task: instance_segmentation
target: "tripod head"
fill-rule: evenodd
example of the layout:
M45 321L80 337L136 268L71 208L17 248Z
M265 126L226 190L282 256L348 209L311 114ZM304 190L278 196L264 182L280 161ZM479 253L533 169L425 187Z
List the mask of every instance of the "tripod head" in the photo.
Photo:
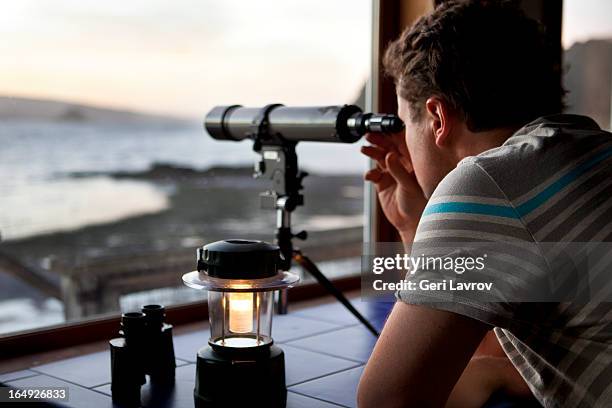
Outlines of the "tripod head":
M314 107L287 107L280 104L271 104L260 108L247 108L237 105L215 107L207 114L204 124L207 131L214 139L238 141L246 139L254 140L253 148L262 158L255 164L254 177L271 180L271 189L259 195L262 208L274 209L277 213L276 243L279 247L283 258L279 269L289 270L294 251L292 239L297 238L303 240L307 238L306 230L294 234L291 229L291 212L305 203L301 191L303 187L302 182L307 173L299 170L297 156L295 148L298 142L303 141L342 143L354 143L368 132L395 133L403 129L404 125L400 118L394 115L365 113L358 107L353 105Z

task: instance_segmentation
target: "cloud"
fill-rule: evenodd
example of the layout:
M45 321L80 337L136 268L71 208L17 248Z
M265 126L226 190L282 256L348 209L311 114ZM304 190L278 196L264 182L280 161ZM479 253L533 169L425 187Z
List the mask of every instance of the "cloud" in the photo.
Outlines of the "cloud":
M278 100L292 103L343 103L356 94L366 77L369 66L370 10L369 0L295 1L259 0L255 2L232 0L179 0L171 2L163 0L108 0L103 2L68 0L48 2L21 0L2 12L3 32L11 31L11 41L0 45L0 51L8 57L0 68L0 92L4 93L52 98L67 98L107 105L115 105L156 112L190 115L200 114L219 100L250 101Z

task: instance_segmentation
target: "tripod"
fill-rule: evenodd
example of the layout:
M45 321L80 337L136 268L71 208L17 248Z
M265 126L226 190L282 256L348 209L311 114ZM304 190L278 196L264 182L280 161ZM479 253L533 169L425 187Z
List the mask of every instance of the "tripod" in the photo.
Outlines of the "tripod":
M380 335L371 324L329 280L309 257L293 246L293 237L303 240L307 239L307 231L301 231L294 234L291 227L291 213L299 206L304 204L303 196L300 192L303 188L302 181L308 174L298 169L298 162L295 148L297 142L284 140L278 136L269 134L267 130L267 113L277 105L267 105L261 112L255 123L251 137L255 142L253 147L254 151L261 155L261 160L256 164L254 176L258 178L266 178L272 181L272 189L260 194L262 208L276 210L277 217L275 243L279 246L282 257L281 264L281 270L289 270L293 260L310 274L332 295L343 305L375 336ZM287 314L287 289L280 291L277 307L278 314Z

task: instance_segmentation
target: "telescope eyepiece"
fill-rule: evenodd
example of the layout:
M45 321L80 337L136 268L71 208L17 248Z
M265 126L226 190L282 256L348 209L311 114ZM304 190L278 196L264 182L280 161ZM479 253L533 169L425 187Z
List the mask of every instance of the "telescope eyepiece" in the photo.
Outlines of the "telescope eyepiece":
M402 120L396 115L381 114L373 114L370 118L368 122L368 127L370 132L391 133L396 133L402 131L404 128L404 124Z
M384 133L388 134L400 132L404 129L404 123L398 116L390 114L358 113L349 119L348 124L350 130L361 137L367 133Z

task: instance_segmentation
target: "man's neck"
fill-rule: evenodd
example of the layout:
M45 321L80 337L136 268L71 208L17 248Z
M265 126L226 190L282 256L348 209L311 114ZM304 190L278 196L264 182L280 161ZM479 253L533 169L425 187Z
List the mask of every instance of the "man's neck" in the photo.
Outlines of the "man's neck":
M474 156L489 150L500 146L511 136L516 132L517 128L499 128L490 130L478 132L472 132L467 129L462 138L462 142L457 145L456 151L458 162L464 158L470 156Z

